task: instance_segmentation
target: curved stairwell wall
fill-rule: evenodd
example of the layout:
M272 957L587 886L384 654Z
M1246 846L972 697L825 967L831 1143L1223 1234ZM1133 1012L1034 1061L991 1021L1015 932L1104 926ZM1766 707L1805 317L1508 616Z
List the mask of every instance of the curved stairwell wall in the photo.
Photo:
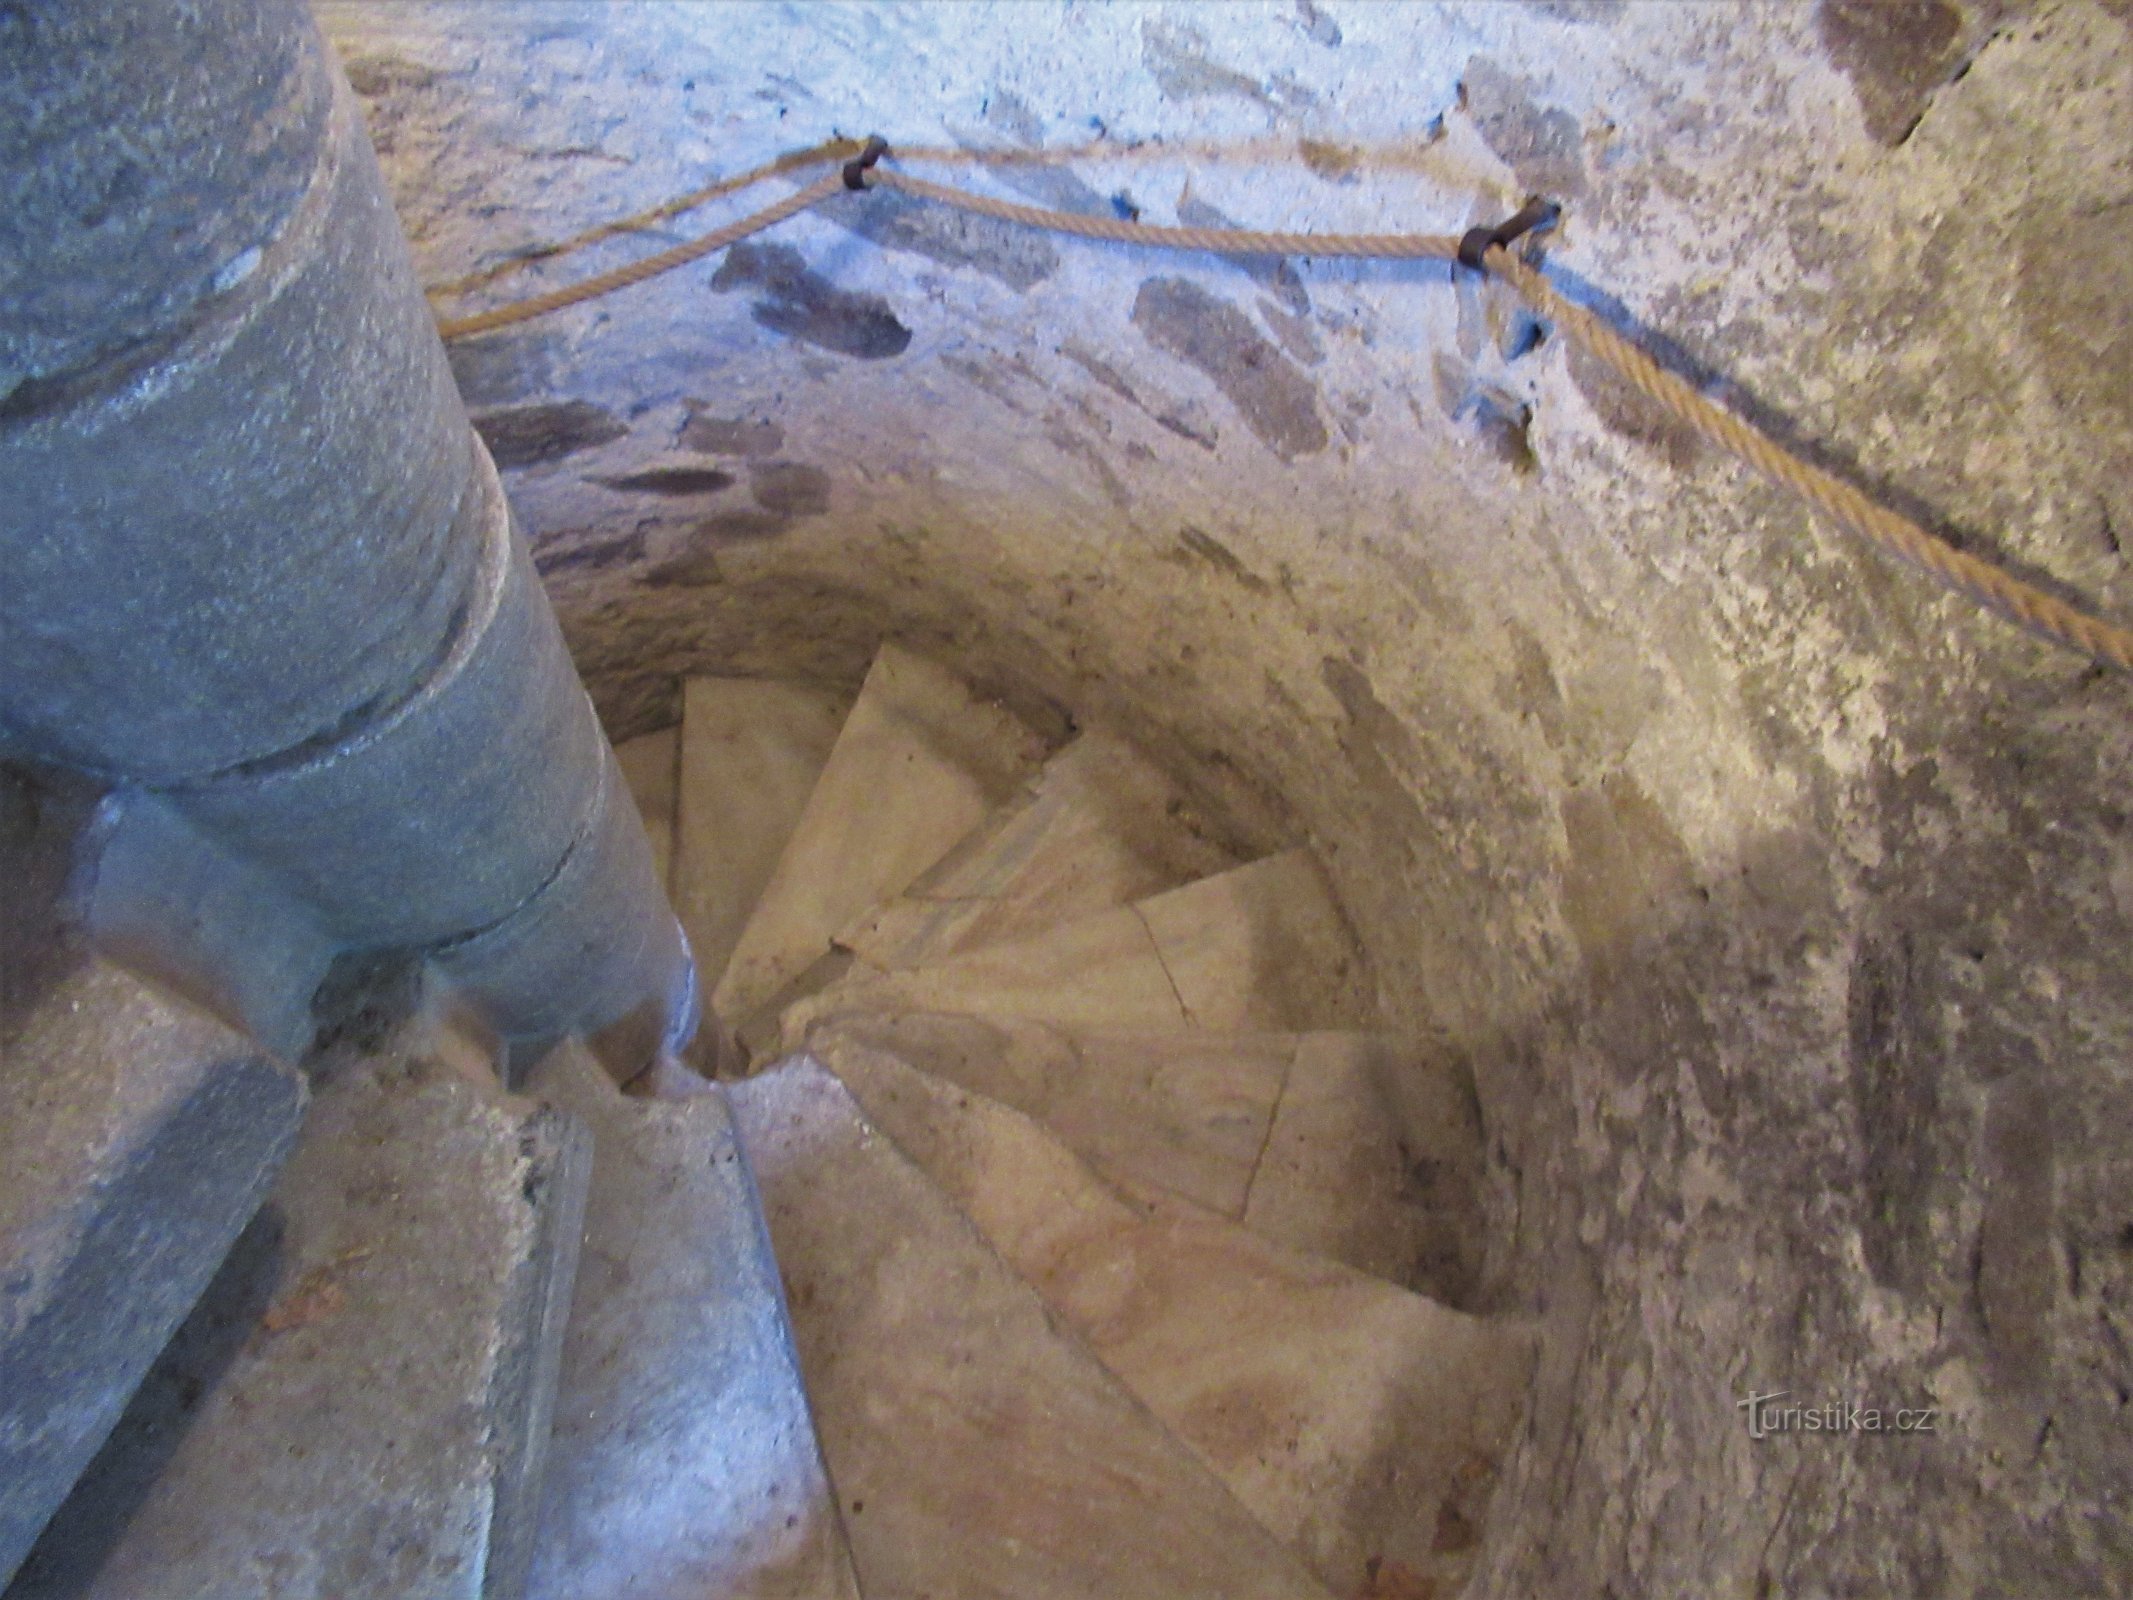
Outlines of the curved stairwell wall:
M1846 545L1478 290L1431 268L1161 257L1022 234L877 195L848 199L697 269L454 349L454 366L613 735L674 722L676 677L705 671L854 684L884 637L951 666L1040 721L1068 706L1166 760L1244 846L1313 845L1363 940L1382 1023L1470 1066L1489 1137L1494 1231L1479 1307L1538 1319L1543 1345L1533 1411L1485 1528L1476 1593L2108 1592L2127 1565L2123 1427L2133 1380L2133 993L2122 980L2133 901L2128 689ZM1460 229L1543 189L1569 206L1550 261L1871 484L2032 573L2133 613L2120 539L2133 522L2125 128L2133 97L2128 16L2106 3L1611 7L1566 3L1459 7L766 8L325 4L320 12L358 90L422 269L434 282L836 133L1008 152L1108 137L1112 159L951 172L1059 206L1282 226ZM1807 1402L1938 1408L1930 1436L1751 1438L1739 1401L1781 1388ZM625 239L499 285L543 288L643 247Z

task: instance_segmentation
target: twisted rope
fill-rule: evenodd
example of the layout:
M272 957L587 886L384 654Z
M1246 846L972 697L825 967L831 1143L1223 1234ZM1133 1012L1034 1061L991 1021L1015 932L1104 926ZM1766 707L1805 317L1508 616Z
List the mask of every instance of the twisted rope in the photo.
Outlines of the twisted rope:
M750 187L772 177L851 157L861 149L859 140L835 139L805 150L791 152L746 171L680 194L648 209L515 254L488 267L431 286L427 292L432 298L464 295L541 262L553 260L623 234L644 231L715 200Z
M1664 366L1592 312L1561 295L1538 270L1503 243L1476 240L1452 235L1312 233L1160 225L1005 201L881 168L869 157L827 175L763 210L642 260L555 291L438 325L443 338L454 339L501 328L618 291L696 260L800 214L851 187L881 187L1011 224L1103 242L1230 255L1306 256L1474 262L1513 289L1536 315L1553 324L1638 390L1697 432L1848 529L1976 602L2041 636L2133 674L2133 632L2056 597L1990 562L1969 554L1793 452ZM454 292L478 286L532 261L662 220L774 174L855 150L840 141L685 195L639 216L588 231L551 249L445 285L432 292Z
M901 172L875 169L869 183L1006 222L1094 240L1177 250L1246 255L1295 255L1450 261L1455 259L1459 240L1449 235L1306 233L1146 224L1115 217L1069 213L999 199L925 181Z
M440 337L450 340L483 333L541 316L630 287L694 261L775 226L844 190L842 175L832 173L769 207L689 241L570 286L467 317L439 321Z
M2133 673L2133 631L2084 612L1993 564L1968 553L1799 456L1653 359L1590 311L1563 297L1534 267L1499 246L1486 253L1487 269L1510 285L1536 314L1554 323L1639 390L1709 440L1846 527L1982 605L2035 632Z

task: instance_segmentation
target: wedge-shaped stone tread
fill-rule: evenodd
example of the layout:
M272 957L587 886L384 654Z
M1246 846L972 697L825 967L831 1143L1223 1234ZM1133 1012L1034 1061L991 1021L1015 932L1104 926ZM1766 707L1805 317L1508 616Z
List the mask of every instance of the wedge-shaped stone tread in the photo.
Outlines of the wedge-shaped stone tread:
M566 1045L533 1078L531 1090L592 1128L595 1158L528 1600L705 1600L857 1600L858 1593L794 1351L775 1259L724 1095L708 1083L686 1100L627 1099L583 1049Z
M1155 943L1187 1017L1194 1026L1210 1029L1301 1031L1357 1026L1367 1015L1356 948L1315 862L1306 850L1292 849L1147 899L1135 907Z
M907 889L1033 774L1045 753L1040 740L1004 709L980 698L954 674L894 646L882 647L800 817L714 991L714 1009L734 1027L826 953L835 937L862 913Z
M840 1014L810 1035L817 1054L848 1040L888 1052L935 1077L997 1100L1031 1117L1143 1209L1225 1218L1290 1248L1321 1255L1453 1304L1465 1301L1479 1268L1481 1141L1472 1099L1449 1080L1447 1064L1412 1057L1389 1038L1366 1033L1246 1034L1069 1030L1031 1021L941 1013ZM1404 1119L1394 1104L1396 1088L1414 1105Z
M1241 1220L1255 1232L1296 1249L1313 1252L1452 1303L1465 1303L1479 1275L1485 1222L1481 1207L1482 1135L1472 1097L1454 1077L1451 1063L1409 1051L1382 1035L1320 1032L1299 1036L1264 1151L1258 1160Z
M58 954L60 973L35 972L54 951L34 959L0 935L0 963L35 992L0 992L0 1121L7 1147L0 1169L0 1586L4 1584L119 1419L125 1404L257 1208L294 1140L305 1100L302 1081L223 1026L101 962Z
M1531 1361L1531 1343L1517 1330L1464 1315L1343 1266L1279 1247L1234 1223L1145 1217L1022 1113L919 1072L886 1054L858 1046L832 1047L826 1058L875 1123L959 1204L993 1246L1129 1389L1337 1594L1367 1592L1375 1574L1394 1566L1456 1593L1499 1460L1520 1414Z
M985 946L926 966L885 974L865 966L788 1013L782 1039L788 1049L802 1048L812 1021L839 1015L919 1010L1034 1020L1080 1029L1256 1031L1294 1032L1354 1026L1364 1014L1358 957L1309 854L1294 849L1022 940Z
M800 1350L864 1593L873 1596L1015 1597L1019 1600L1323 1597L1325 1592L1080 1346L1062 1334L1034 1292L1014 1276L941 1193L891 1142L872 1131L845 1090L816 1064L798 1059L732 1088L732 1098L783 1266Z
M1241 1221L1296 1048L1294 1036L1191 1032L1078 1032L1026 1020L915 1012L842 1015L812 1036L818 1053L846 1039L882 1049L941 1079L1012 1106L1039 1122L1109 1179L1171 1192L1229 1220Z
M1019 801L1003 807L899 898L865 916L838 939L870 965L886 971L910 967L984 945L1033 936L1085 915L1141 899L1232 867L1237 860L1196 825L1186 799L1164 775L1129 745L1100 731L1089 731L1052 757Z
M9 1600L497 1600L519 1592L529 1549L591 1154L582 1127L556 1112L484 1092L441 1071L387 1059L347 1066L317 1093L299 1145L257 1220L152 1373L106 1448L40 1542Z
M706 994L717 984L807 805L850 707L847 697L802 684L731 678L696 678L685 682L675 822L675 857L671 880L676 910L690 939Z

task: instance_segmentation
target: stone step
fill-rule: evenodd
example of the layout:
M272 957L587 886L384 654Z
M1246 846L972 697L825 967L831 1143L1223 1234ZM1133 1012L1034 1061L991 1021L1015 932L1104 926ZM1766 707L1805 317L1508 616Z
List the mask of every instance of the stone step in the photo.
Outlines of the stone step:
M1390 1039L1364 1033L1260 1034L1070 1030L1031 1021L934 1012L843 1014L809 1034L817 1054L845 1039L886 1051L931 1075L1010 1106L1029 1116L1145 1209L1183 1200L1206 1215L1244 1224L1277 1243L1332 1259L1454 1304L1467 1298L1479 1269L1481 1139L1471 1102L1440 1065L1412 1059ZM1428 1118L1403 1127L1385 1085L1399 1074L1442 1078Z
M345 1063L317 1091L301 1138L271 1197L147 1380L102 1453L40 1540L7 1600L504 1600L524 1584L591 1155L582 1127L559 1113L481 1089L417 1060L384 1057Z
M864 966L788 1013L782 1035L786 1049L803 1048L811 1024L839 1014L917 1010L1036 1020L1070 1028L1296 1032L1357 1026L1367 1013L1356 950L1308 852L1293 849L1114 910L1095 913L1040 935L971 950L923 967L888 973Z
M32 1013L0 1025L0 1127L6 1130L7 1156L0 1168L0 1585L4 1583L116 1424L125 1405L260 1204L296 1136L305 1092L298 1076L219 1024L145 987L124 971L91 960L49 987Z
M747 679L705 677L685 681L672 881L675 905L697 960L704 993L712 993L803 812L849 712L849 697L807 685Z
M595 1139L591 1190L564 1355L528 1600L581 1600L626 1595L648 1600L857 1600L858 1593L793 1348L776 1262L724 1095L712 1084L679 1101L625 1098L585 1050L565 1045L537 1069L530 1091L587 1123Z
M1531 1343L1521 1331L1474 1318L1335 1263L1283 1248L1232 1222L1144 1217L1026 1115L862 1046L831 1044L823 1059L858 1100L868 1120L890 1137L963 1209L987 1240L1142 1403L1337 1594L1357 1594L1395 1571L1449 1594L1464 1583L1498 1465L1519 1418L1531 1367Z
M716 1013L735 1027L822 956L843 929L868 909L905 890L1034 773L1044 754L1042 743L1006 710L982 699L952 673L894 646L881 649L787 844L745 927L712 997Z
M302 1080L230 1029L83 949L62 913L77 841L95 798L0 770L0 1123L7 1149L0 1166L0 1585L4 1585L115 1425L125 1405L256 1209L295 1138L305 1097Z
M875 968L893 970L920 965L980 946L1033 936L1087 914L1132 902L1235 866L1236 858L1204 834L1175 785L1131 746L1100 731L1089 731L1050 758L1020 800L999 810L898 898L870 912L837 940Z
M297 1133L305 1096L301 1079L233 1031L84 949L62 915L78 837L96 799L87 789L39 783L3 766L0 773L0 1125L7 1150L0 1162L0 1585L5 1585L119 1418L127 1402L263 1198Z
M863 1590L869 1596L1014 1596L1021 1600L1154 1600L1326 1596L1326 1592L1077 1342L1062 1334L1038 1297L1007 1268L934 1184L864 1120L850 1095L821 1067L802 1058L733 1087L731 1097L784 1271L799 1348Z
M1069 1030L1034 1021L922 1012L843 1015L810 1034L810 1048L820 1054L847 1040L891 1053L934 1076L1014 1107L1034 1119L1109 1179L1168 1192L1230 1220L1241 1220L1295 1051L1294 1035Z
M1449 1060L1421 1055L1382 1035L1350 1032L1300 1035L1267 1143L1255 1170L1241 1221L1253 1231L1292 1248L1322 1255L1450 1304L1464 1305L1475 1291L1482 1266L1484 1150L1477 1106L1464 1074Z
M766 1063L781 1055L786 1014L844 979L854 968L857 960L849 950L834 945L763 1003L747 1018L736 1021L732 1030L737 1047L738 1067ZM740 1070L726 1075L740 1076Z
M671 885L680 755L680 727L676 725L615 744L617 759L643 820L661 884Z

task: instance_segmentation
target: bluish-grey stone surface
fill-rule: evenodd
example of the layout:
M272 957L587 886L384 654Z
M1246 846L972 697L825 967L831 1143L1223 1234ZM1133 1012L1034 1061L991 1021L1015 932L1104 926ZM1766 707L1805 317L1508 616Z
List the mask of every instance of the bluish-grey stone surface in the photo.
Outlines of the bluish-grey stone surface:
M8 1600L351 1600L505 1600L519 1592L530 1547L591 1152L582 1127L561 1114L489 1093L417 1060L387 1056L344 1063L319 1089L300 1144L254 1227L143 1386L126 1418L33 1553Z
M306 1096L298 1076L226 1026L87 952L67 933L58 912L74 830L86 807L30 786L0 767L0 1130L6 1149L0 1164L0 1583L4 1583L114 1425L136 1387L258 1206L295 1136Z
M669 1600L715 1595L724 1600L858 1600L835 1497L824 1468L788 1323L777 1263L723 1090L706 1083L690 1099L627 1099L583 1048L566 1045L542 1064L531 1090L588 1123L596 1146L586 1231L568 1333L529 1596L534 1600L574 1600L623 1595Z

